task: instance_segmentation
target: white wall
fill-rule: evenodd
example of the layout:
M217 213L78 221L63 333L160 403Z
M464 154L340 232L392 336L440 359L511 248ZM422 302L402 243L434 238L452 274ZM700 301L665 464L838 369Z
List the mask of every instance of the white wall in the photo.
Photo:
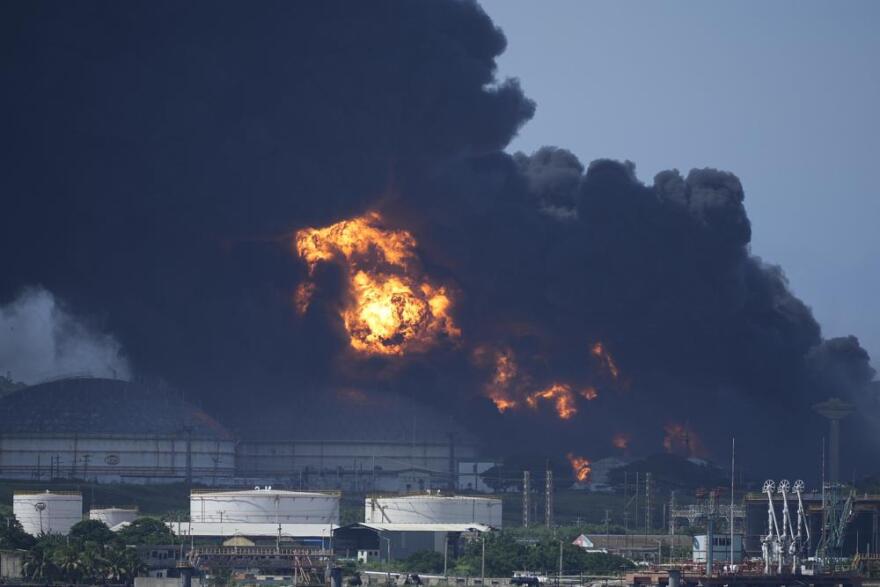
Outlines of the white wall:
M85 436L37 434L31 435L16 434L0 436L0 477L10 479L48 480L54 478L70 478L96 480L106 482L180 481L187 477L188 453L191 460L192 477L197 481L233 477L235 466L234 442L230 440L210 440L162 437L124 436Z

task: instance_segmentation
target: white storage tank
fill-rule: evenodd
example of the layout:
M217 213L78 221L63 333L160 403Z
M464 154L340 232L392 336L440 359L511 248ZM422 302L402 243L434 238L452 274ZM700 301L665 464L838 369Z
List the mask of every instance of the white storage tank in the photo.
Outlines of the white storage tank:
M497 498L468 496L448 496L432 494L411 495L390 497L367 497L365 503L365 522L372 523L477 523L497 528L502 527L502 500Z
M108 527L112 528L123 522L132 523L139 515L138 508L107 507L105 508L94 508L89 511L89 519L104 522Z
M64 535L68 534L71 527L83 519L82 506L82 495L78 492L52 492L48 491L43 492L29 491L16 491L13 496L13 513L22 526L25 532L34 536L38 536L42 534L57 534Z
M190 518L193 523L214 523L325 524L339 524L340 495L335 493L289 491L267 488L248 490L220 491L192 491L190 503Z

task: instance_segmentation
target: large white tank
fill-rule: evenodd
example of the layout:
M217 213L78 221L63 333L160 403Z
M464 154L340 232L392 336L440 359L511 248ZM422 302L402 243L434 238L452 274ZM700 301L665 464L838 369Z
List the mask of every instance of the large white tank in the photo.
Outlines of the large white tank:
M106 507L108 508L94 508L89 511L89 519L104 522L108 527L112 528L123 522L133 522L139 515L138 508L133 508Z
M38 536L42 534L68 534L71 527L83 519L82 506L82 495L78 492L52 492L16 491L13 496L13 512L15 516L22 525L24 531L34 536Z
M269 488L256 488L252 490L226 491L192 491L190 502L190 520L195 523L226 523L317 524L339 524L339 493L304 492L277 490Z
M395 497L367 497L365 503L365 521L372 523L478 523L498 528L502 527L502 500L496 498L465 496L447 496L431 494L419 494Z

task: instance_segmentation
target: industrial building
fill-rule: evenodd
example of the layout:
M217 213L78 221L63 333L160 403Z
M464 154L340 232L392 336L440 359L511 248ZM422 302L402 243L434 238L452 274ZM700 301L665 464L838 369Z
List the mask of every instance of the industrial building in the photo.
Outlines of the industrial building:
M388 394L362 395L330 392L310 395L298 411L294 426L286 413L268 413L257 419L244 417L237 430L236 475L255 484L274 484L306 490L323 489L362 492L406 492L454 488L459 477L459 463L480 461L480 444L468 431L409 398Z
M642 535L634 534L592 534L586 535L582 534L571 543L580 547L587 552L597 552L613 554L636 560L652 560L657 561L661 553L689 551L692 547L692 540L690 536L665 534L646 534Z
M862 494L851 493L851 514L842 526L840 554L849 556L859 553L877 552L880 545L880 495ZM762 493L748 493L745 498L745 532L744 547L746 556L757 557L762 555L761 539L768 533L768 496ZM823 491L816 491L803 494L804 507L812 538L812 548L816 547L822 534L823 516ZM782 519L783 502L781 494L773 494L773 503L777 518ZM840 506L845 506L850 495L847 490L841 489L836 496ZM827 489L824 496L825 503L831 508L832 495L835 491Z
M502 528L502 500L497 498L451 495L444 495L433 493L422 493L400 496L366 496L364 522L376 524L388 523L397 524L478 524L498 529Z
M744 552L743 547L743 536L740 534L734 534L731 541L731 535L724 533L720 534L714 534L712 537L712 549L713 561L722 562L728 562L732 560L735 564L742 561ZM694 535L693 542L692 560L696 563L706 563L708 555L708 535ZM731 550L733 556L731 560Z
M0 474L5 479L45 480L60 479L80 479L104 482L155 483L189 480L195 482L210 483L233 476L235 444L230 434L204 412L165 392L127 381L89 378L73 378L49 382L22 389L0 398Z
M297 413L296 427L290 425L289 414L269 412L257 418L242 418L234 434L201 409L183 400L180 394L134 382L83 377L52 381L17 390L0 398L0 478L35 481L61 479L132 483L189 482L200 485L234 487L274 484L306 490L327 490L405 492L454 487L458 482L473 483L483 489L478 473L462 475L462 462L466 471L487 470L480 457L480 445L471 434L450 422L438 422L432 411L407 399L390 395L364 402L332 394L307 402ZM391 425L365 424L382 421Z
M216 539L220 542L231 537L245 537L254 544L283 542L307 545L329 544L334 528L338 527L340 495L336 493L320 492L284 491L266 487L247 490L219 491L192 491L190 499L190 522L171 524L172 530L179 535Z
M15 517L21 524L24 531L33 536L39 536L45 534L55 534L64 535L68 534L73 525L83 520L83 509L82 496L79 492L17 491L13 495L13 513Z
M373 523L365 522L353 524L339 528L333 534L334 540L333 547L337 557L345 559L356 559L362 562L377 561L399 560L421 551L431 551L447 554L451 557L457 556L461 540L474 539L480 534L492 531L490 527L482 524L452 523Z
M405 558L416 552L426 550L455 555L462 540L472 539L481 534L502 527L502 503L501 499L473 496L444 495L437 493L425 493L397 496L368 496L365 501L364 522L353 524L340 528L334 532L334 548L339 556L366 562L372 560L392 560Z

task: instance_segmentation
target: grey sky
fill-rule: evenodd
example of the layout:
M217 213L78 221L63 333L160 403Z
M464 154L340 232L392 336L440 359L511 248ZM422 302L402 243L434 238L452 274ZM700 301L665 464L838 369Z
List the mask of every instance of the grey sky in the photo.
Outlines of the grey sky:
M782 265L795 292L813 308L826 336L856 334L871 354L875 368L880 362L880 195L874 175L880 158L880 1L756 1L736 2L679 1L675 2L481 0L481 4L508 37L508 48L500 61L500 75L519 77L526 93L538 103L537 114L508 149L530 152L547 143L570 149L586 162L601 157L633 160L640 178L649 183L657 171L668 168L714 167L735 172L743 181L753 230L753 252L769 262Z

